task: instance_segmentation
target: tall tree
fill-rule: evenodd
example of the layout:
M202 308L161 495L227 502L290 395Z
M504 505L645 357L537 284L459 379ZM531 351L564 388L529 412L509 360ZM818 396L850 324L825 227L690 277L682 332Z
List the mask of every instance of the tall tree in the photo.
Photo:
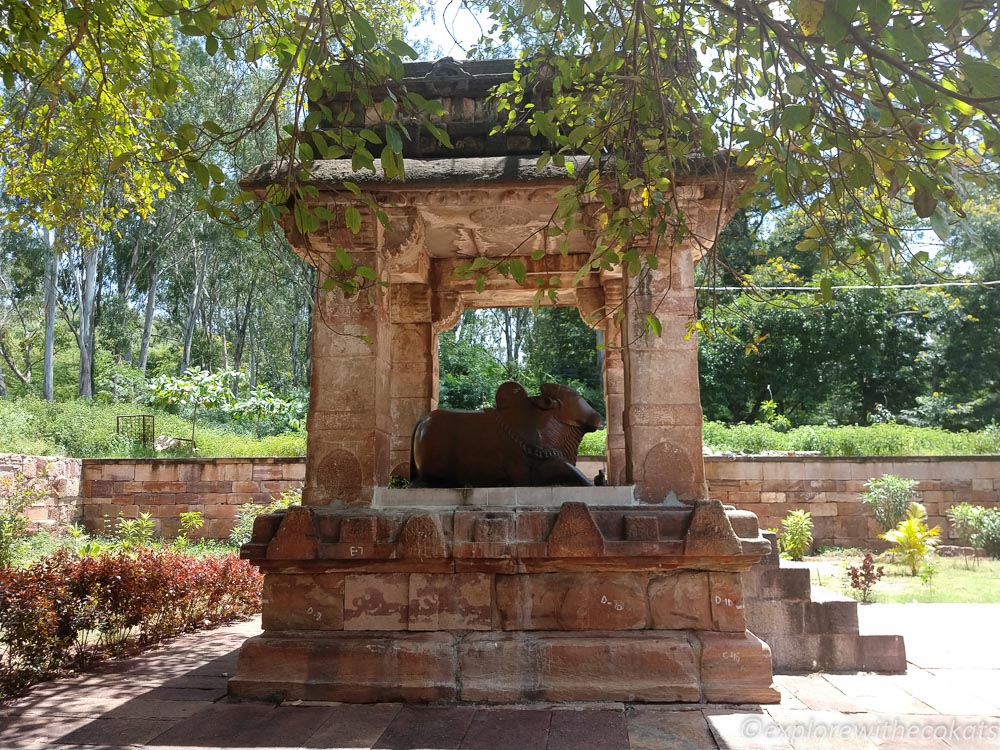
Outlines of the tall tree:
M44 311L45 321L43 375L43 398L50 402L54 399L54 357L57 296L58 253L60 248L57 243L58 233L54 231L48 231L49 243L46 256L44 278Z

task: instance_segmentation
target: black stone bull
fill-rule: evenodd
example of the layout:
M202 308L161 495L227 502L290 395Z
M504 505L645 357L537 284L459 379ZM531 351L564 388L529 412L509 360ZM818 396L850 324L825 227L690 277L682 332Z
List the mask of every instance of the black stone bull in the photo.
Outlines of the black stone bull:
M508 381L499 387L496 394L496 408L477 411L438 409L420 418L415 427L411 448L411 482L413 486L438 487L539 486L588 486L593 483L574 465L582 436L601 427L601 416L572 388L550 383L541 385L541 395L529 397L522 385Z

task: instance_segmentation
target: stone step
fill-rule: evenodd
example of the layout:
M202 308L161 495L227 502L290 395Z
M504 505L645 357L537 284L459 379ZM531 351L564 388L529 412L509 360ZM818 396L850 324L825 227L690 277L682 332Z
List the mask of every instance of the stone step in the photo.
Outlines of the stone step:
M825 672L876 672L890 674L901 674L906 672L906 657L903 637L898 635L862 635L855 633L803 633L762 636L771 647L774 673Z

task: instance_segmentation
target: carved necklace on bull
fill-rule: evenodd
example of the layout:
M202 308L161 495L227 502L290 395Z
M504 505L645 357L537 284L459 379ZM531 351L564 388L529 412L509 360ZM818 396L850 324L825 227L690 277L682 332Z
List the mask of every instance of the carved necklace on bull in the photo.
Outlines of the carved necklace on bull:
M544 460L559 457L563 457L563 452L556 448L542 448L536 445L531 445L508 424L501 414L500 410L494 410L494 416L503 434L508 438L527 455L532 458L539 460Z

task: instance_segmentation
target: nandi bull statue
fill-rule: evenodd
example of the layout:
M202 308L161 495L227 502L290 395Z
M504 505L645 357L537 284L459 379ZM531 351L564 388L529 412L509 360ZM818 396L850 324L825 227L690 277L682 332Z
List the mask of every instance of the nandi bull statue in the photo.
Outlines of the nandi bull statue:
M438 487L540 486L588 486L593 483L574 465L582 436L601 427L601 416L572 388L550 383L542 384L539 395L530 397L522 386L515 382L505 382L496 391L496 408L477 411L438 409L420 418L416 424L412 441L410 478L413 486Z

